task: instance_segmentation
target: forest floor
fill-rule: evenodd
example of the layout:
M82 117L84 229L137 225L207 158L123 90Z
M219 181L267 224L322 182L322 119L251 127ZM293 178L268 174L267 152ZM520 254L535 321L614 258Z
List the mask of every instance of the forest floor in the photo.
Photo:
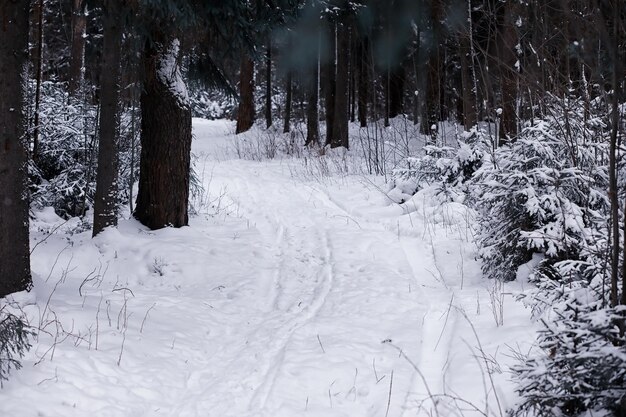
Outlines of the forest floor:
M31 350L0 392L0 415L4 417L51 416L103 416L314 417L503 416L516 399L508 368L533 343L535 331L527 310L514 299L525 283L498 286L482 278L472 238L473 214L460 204L438 202L427 189L403 204L391 203L383 177L333 171L333 156L294 158L254 161L237 159L231 122L194 120L195 171L201 186L194 195L190 227L150 231L131 218L94 239L77 218L64 223L50 208L34 215L31 243L35 290L16 296L37 333Z

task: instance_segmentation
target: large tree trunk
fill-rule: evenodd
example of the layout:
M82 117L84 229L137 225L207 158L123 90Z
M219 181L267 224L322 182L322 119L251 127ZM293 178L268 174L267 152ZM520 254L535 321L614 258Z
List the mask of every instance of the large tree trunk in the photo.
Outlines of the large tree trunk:
M69 91L70 95L75 95L83 81L84 76L85 54L85 39L87 22L86 7L86 0L72 0L72 27L71 54L69 74Z
M237 116L236 133L238 134L247 131L253 126L255 117L254 96L254 61L247 56L243 56L242 59L240 71L240 84L239 82L240 100Z
M27 180L28 158L28 141L25 130L24 98L25 72L28 54L29 18L29 0L16 0L0 2L0 80L0 268L0 298L12 293L30 289L32 282L30 270L28 181Z
M360 126L364 128L367 127L367 122L369 94L369 39L365 36L359 44L358 51L358 115Z
M333 129L331 147L333 148L342 146L348 149L349 145L348 138L349 114L348 102L349 62L349 28L347 22L344 21L337 25L337 66L335 90L335 99Z
M120 79L121 67L121 46L123 31L122 6L121 0L108 0L104 6L104 13L103 34L104 40L102 58L102 67L100 89L99 151L98 158L96 191L94 202L94 216L93 237L101 232L105 227L117 225L117 180L119 116Z
M323 86L325 102L326 134L326 139L325 144L330 145L333 141L333 131L335 111L335 92L336 86L335 77L336 67L335 63L336 49L336 32L334 23L330 21L328 32L328 41L323 68Z
M190 172L190 158L192 134L191 113L186 91L180 91L184 84L179 70L176 66L178 51L178 41L146 46L144 58L144 86L141 97L142 118L141 123L141 152L139 186L135 216L140 222L152 229L156 229L168 226L179 227L188 225L188 203Z

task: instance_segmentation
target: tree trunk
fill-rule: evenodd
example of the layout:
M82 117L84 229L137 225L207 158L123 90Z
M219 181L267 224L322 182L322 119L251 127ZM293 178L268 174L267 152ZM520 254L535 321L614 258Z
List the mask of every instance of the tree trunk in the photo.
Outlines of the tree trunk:
M123 33L122 0L108 0L104 5L102 67L100 89L99 151L98 156L96 191L94 201L94 216L93 237L101 232L105 227L117 225L117 180L119 123L120 119L119 108L121 61L121 45Z
M358 65L357 58L358 60L357 47L356 32L353 27L350 32L350 48L349 75L349 102L350 122L354 123L356 119L356 68Z
M2 96L0 103L0 298L12 293L30 289L32 285L30 269L28 179L28 142L25 129L24 99L25 71L28 55L29 19L29 0L16 0L0 3L0 89Z
M284 124L283 133L287 133L290 132L290 123L292 107L292 71L288 71L286 79L286 99L285 103Z
M361 128L367 127L367 116L368 112L369 90L369 40L366 36L359 44L358 51L358 116Z
M254 62L248 56L243 56L241 64L239 89L240 93L240 101L238 109L236 131L237 134L247 131L253 126L255 117L254 98Z
M319 145L319 114L318 110L319 102L319 57L315 62L311 70L308 78L307 103L307 107L306 111L307 115L307 135L305 145ZM319 56L319 49L316 55Z
M336 65L335 67L336 47L336 32L334 23L330 21L328 32L328 49L327 54L323 68L324 82L325 109L326 127L326 139L325 144L330 145L333 141L333 131L335 111L335 92L336 86L335 77Z
M335 90L335 100L333 128L331 147L333 148L342 146L348 149L349 145L348 138L349 114L348 102L349 62L349 26L345 20L337 25L337 66Z
M471 62L469 40L469 35L461 34L459 38L459 52L461 67L461 74L463 113L463 121L465 130L468 131L477 124L476 110L475 106L476 102L472 81L472 75L470 71L470 66Z
M269 39L266 54L266 86L265 109L266 128L271 127L273 123L272 116L272 57L271 42Z
M40 111L41 95L42 73L43 41L44 2L43 0L38 0L35 10L37 25L37 43L35 61L35 77L36 81L35 94L34 123L33 130L33 140L32 157L33 161L37 161L39 149L39 133Z
M515 21L518 17L516 1L510 1L505 4L504 19L502 24L498 47L500 84L501 96L501 106L502 112L500 116L499 144L514 140L517 133L517 122L516 107L518 74L515 65L517 59L515 49L518 42L518 36Z
M390 73L389 90L389 117L393 118L403 113L404 101L404 94L405 72L403 65L399 65Z
M433 41L428 52L428 57L426 65L427 78L426 81L426 92L421 126L421 132L431 136L433 143L436 139L438 126L441 116L441 110L440 106L441 102L441 60L439 43L443 41L442 37L441 20L443 13L443 9L442 0L433 0L430 9L430 19Z
M83 81L84 75L85 53L85 39L87 22L86 7L86 0L72 0L72 27L71 54L69 74L69 92L74 97Z
M141 97L141 149L139 186L135 216L140 222L152 229L156 229L168 226L181 227L188 224L188 203L190 172L190 158L192 134L191 112L186 93L180 90L184 85L179 68L175 67L178 54L178 40L173 42L156 44L147 46L144 55L144 86Z

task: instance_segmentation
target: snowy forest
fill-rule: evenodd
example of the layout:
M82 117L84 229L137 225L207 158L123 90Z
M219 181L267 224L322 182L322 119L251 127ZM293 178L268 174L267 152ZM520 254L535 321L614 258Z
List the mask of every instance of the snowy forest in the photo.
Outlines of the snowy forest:
M525 416L626 417L626 1L617 0L0 0L0 417L59 416L372 417Z

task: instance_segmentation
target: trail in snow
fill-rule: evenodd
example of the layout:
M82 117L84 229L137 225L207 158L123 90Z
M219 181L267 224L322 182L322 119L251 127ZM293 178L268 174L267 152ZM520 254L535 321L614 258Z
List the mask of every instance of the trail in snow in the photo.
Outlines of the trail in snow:
M196 170L205 187L189 228L149 231L131 219L91 241L88 232L70 234L71 224L39 246L33 257L36 286L25 311L44 328L20 370L0 393L0 416L141 416L292 417L300 416L401 417L428 415L461 415L451 397L463 398L477 406L465 415L500 415L482 403L500 394L504 401L512 397L504 373L498 370L500 346L529 336L524 314L517 309L507 309L509 330L494 327L487 303L488 295L472 253L472 243L459 235L464 215L426 200L402 207L391 205L370 179L350 175L335 182L293 177L301 160L253 162L229 158L232 137L229 123L195 121ZM481 354L501 392L495 392L477 361L476 342L462 315L467 314L478 329L485 349ZM37 223L39 230L51 230L59 219L42 212ZM424 401L429 392L439 396L437 401ZM33 240L42 239L46 233L33 232Z

